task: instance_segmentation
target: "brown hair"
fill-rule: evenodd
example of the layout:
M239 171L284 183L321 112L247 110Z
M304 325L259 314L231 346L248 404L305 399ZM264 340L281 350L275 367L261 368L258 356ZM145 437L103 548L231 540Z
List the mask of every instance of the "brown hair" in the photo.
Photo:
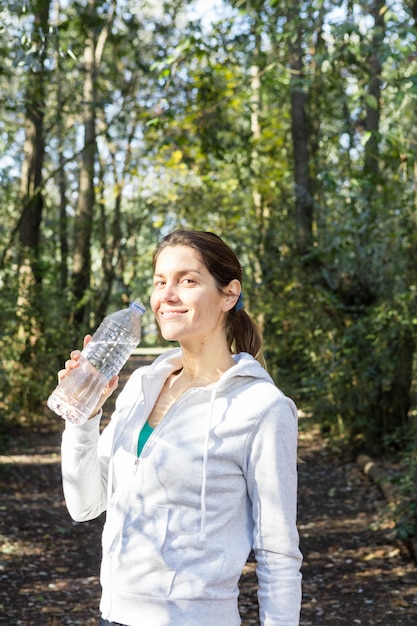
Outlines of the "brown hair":
M153 258L154 269L159 255L166 247L179 245L191 247L197 254L206 268L214 278L220 291L236 278L242 285L242 268L236 255L226 243L216 234L209 232L189 230L176 230L162 239L156 248ZM248 352L263 365L262 350L262 336L257 326L245 310L235 305L228 313L226 319L226 336L228 344L230 350L234 349L235 352Z

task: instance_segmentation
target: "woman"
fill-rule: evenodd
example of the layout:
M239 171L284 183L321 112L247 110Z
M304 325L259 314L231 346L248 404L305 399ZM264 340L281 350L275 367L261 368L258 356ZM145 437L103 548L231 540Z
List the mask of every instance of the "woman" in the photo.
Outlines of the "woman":
M261 339L254 323L244 310L241 291L242 271L236 256L220 238L209 232L177 231L162 239L154 255L154 288L150 303L164 339L178 341L181 346L161 355L152 365L135 370L118 398L111 422L99 436L100 408L83 427L66 423L62 446L62 469L65 498L70 514L77 521L91 520L107 510L103 537L101 623L132 626L238 626L241 622L238 610L238 580L252 548L257 561L261 626L297 626L299 622L301 588L300 561L296 523L296 467L297 423L295 406L275 385L258 360L261 352ZM75 350L60 377L78 364L79 352ZM103 401L118 383L113 379Z

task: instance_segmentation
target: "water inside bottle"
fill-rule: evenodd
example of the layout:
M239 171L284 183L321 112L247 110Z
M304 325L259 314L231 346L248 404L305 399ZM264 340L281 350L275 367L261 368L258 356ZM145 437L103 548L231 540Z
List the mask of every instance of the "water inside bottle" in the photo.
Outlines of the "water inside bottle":
M108 379L119 372L134 349L136 348L137 342L126 330L119 328L111 328L112 332L106 332L106 336L101 335L98 341L93 338L82 352L82 354L98 370Z
M60 383L48 399L47 403L48 407L58 415L71 422L77 424L82 424L89 418L97 405L99 399L103 389L107 383L108 379L101 373L87 360L81 357L79 366L62 379Z

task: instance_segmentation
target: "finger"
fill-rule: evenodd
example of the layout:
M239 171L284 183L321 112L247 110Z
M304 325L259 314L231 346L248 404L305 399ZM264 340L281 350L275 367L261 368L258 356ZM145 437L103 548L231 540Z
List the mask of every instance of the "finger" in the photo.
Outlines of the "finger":
M110 379L108 386L109 386L109 392L112 393L118 387L119 381L119 377L117 374Z
M105 387L102 392L100 400L91 416L94 417L100 410L108 398L113 392L117 388L119 380L119 376L115 375L110 379Z
M63 369L59 371L57 375L58 377L58 381L60 381L68 374L68 370L67 369Z
M72 350L70 353L70 356L71 360L77 361L81 356L81 351L77 349L76 350Z
M72 358L66 361L65 362L65 368L66 370L70 370L73 369L79 365L78 360L79 357L75 358Z
M117 387L118 386L119 378L116 374L108 382L103 391L103 397L106 399L110 396Z
M83 347L87 347L85 346L91 341L92 337L90 334L88 334L84 337L83 346Z
M57 376L59 381L63 379L66 376L74 369L78 367L79 367L79 361L70 359L66 361L64 365L64 369L62 369L58 372Z

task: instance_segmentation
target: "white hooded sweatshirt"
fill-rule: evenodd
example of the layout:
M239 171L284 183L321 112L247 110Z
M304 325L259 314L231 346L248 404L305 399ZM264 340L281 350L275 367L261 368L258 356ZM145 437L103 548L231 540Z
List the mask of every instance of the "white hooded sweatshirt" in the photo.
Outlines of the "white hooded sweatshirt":
M107 510L103 536L103 554L101 572L102 596L100 608L104 618L129 626L237 626L241 624L237 602L239 578L251 550L255 553L259 586L258 596L261 626L298 626L301 597L301 562L296 525L297 418L295 405L278 390L267 373L252 356L244 353L234 356L235 363L214 385L189 389L153 431L138 458L137 449L139 433L156 401L167 376L181 367L181 349L174 349L158 358L152 365L135 370L117 399L115 411L108 426L99 434L99 415L82 426L66 425L62 443L62 472L65 498L69 512L75 521L91 520Z

